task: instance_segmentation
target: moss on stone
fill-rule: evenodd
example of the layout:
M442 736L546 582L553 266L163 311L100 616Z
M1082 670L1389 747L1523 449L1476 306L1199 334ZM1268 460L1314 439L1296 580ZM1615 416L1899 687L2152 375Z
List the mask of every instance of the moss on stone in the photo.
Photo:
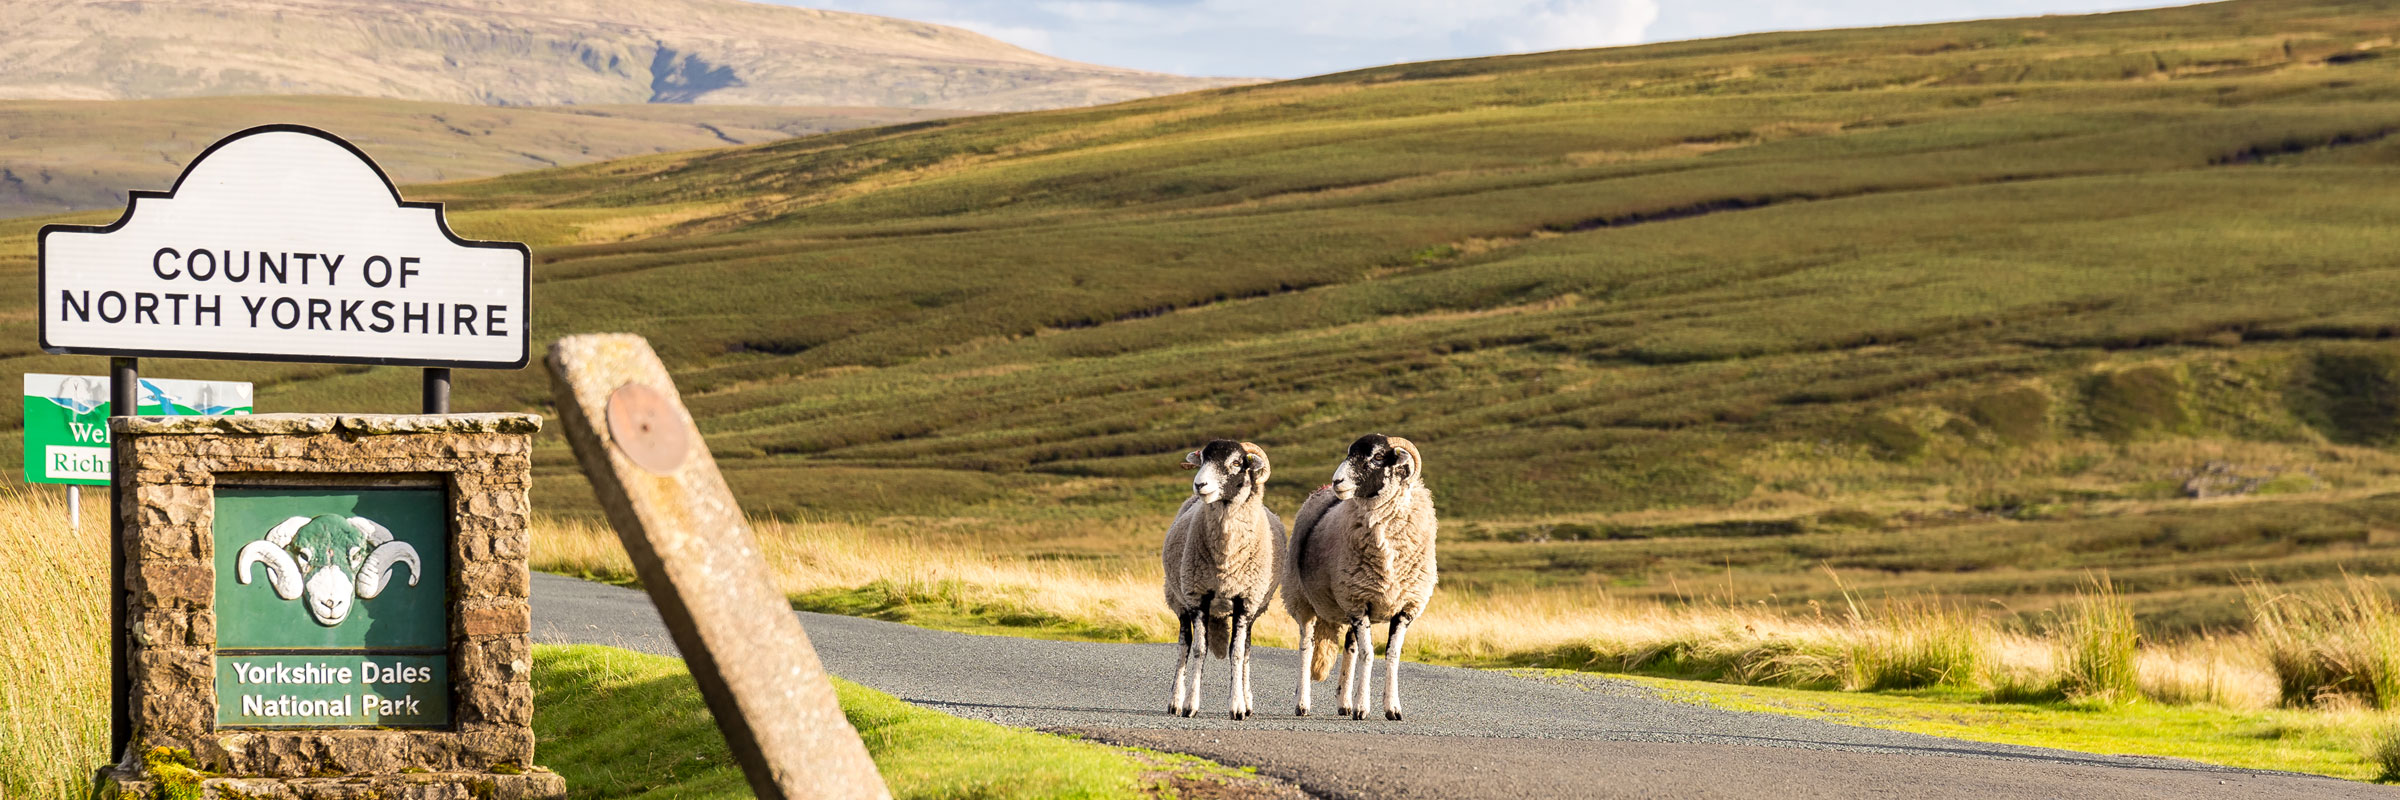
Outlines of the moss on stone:
M222 783L216 787L217 800L273 800L276 796L271 793L256 793L248 791L236 784Z
M154 783L153 800L201 800L201 782L212 775L198 768L196 759L188 750L168 747L155 747L145 752L142 759L148 774Z

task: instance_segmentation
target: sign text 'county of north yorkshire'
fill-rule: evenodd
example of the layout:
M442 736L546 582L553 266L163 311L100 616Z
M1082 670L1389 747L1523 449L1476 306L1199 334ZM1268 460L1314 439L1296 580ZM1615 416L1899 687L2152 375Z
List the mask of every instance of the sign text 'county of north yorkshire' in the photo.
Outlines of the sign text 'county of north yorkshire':
M106 227L47 225L39 237L41 347L52 353L282 360L440 367L518 368L527 363L529 252L519 243L465 241L449 231L437 204L403 202L389 180L363 153L331 134L298 126L267 126L231 136L199 155L167 193L136 192L123 217Z

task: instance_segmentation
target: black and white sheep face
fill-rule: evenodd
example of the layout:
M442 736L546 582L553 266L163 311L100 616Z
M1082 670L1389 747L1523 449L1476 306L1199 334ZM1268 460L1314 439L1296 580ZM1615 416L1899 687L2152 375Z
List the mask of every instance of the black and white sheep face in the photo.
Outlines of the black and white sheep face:
M1337 497L1344 499L1379 497L1389 491L1403 492L1414 487L1421 478L1421 461L1414 445L1405 439L1377 434L1370 434L1355 441L1333 474L1332 485Z
M239 551L235 569L239 584L249 585L253 578L253 565L264 566L269 584L283 600L299 599L312 620L325 627L339 626L347 617L355 599L372 599L384 591L395 565L406 564L409 568L408 586L417 585L423 567L413 546L395 540L388 528L363 517L344 517L328 514L311 517L291 517Z
M1251 443L1220 439L1212 441L1187 456L1184 466L1198 470L1193 479L1193 492L1205 503L1239 503L1254 493L1262 490L1270 472L1270 466L1262 449Z

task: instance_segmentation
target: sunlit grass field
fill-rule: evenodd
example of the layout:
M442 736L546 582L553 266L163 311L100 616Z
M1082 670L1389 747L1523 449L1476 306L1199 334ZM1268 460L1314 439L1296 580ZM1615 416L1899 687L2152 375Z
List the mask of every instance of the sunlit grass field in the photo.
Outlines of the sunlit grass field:
M2147 635L2165 642L2248 630L2247 582L2311 593L2400 567L2400 191L2400 18L2378 3L2250 0L2154 11L1736 38L1390 67L1084 109L925 122L409 189L410 198L446 200L461 233L533 241L538 336L620 329L649 336L667 360L748 511L883 541L1092 570L1137 594L1184 484L1178 454L1213 436L1259 441L1277 465L1270 503L1287 514L1355 436L1380 430L1419 442L1442 509L1444 596L1542 604L1564 618L1609 603L1839 620L1844 603L1954 602L2031 635L2052 636L2090 575L2105 571ZM415 373L394 369L153 361L159 376L257 380L261 410L413 411ZM33 353L33 219L0 222L1 334L24 345L0 359L0 381L23 371L99 372L99 361ZM536 370L460 374L460 408L547 411L546 379ZM546 514L590 517L591 498L561 440L543 435L534 500ZM873 611L865 578L813 585L827 606Z

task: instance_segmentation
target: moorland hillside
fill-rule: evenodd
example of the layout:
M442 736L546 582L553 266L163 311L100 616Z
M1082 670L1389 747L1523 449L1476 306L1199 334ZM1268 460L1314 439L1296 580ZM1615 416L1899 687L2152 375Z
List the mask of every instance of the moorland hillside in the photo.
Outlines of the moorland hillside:
M1143 560L1185 487L1175 458L1208 436L1255 440L1275 455L1277 504L1295 504L1354 436L1377 430L1417 440L1444 508L1444 587L1585 586L1618 596L1834 604L1849 592L1934 592L2038 610L2105 569L2158 627L2239 625L2241 580L2304 583L2400 569L2400 270L2400 64L2390 3L2243 0L2147 12L1797 33L1407 65L1079 109L923 122L696 153L656 155L409 190L411 198L447 200L463 233L536 242L537 333L634 330L658 343L745 505L762 514L869 522L902 537L964 538L1041 557ZM161 362L162 375L257 379L261 409L409 410L416 376L406 370ZM463 408L543 409L548 388L537 370L460 375ZM573 459L553 438L540 451L538 503L558 514L589 508ZM1 222L0 295L30 308L33 221ZM5 370L100 370L99 360L38 357L28 311L0 318L17 349Z

